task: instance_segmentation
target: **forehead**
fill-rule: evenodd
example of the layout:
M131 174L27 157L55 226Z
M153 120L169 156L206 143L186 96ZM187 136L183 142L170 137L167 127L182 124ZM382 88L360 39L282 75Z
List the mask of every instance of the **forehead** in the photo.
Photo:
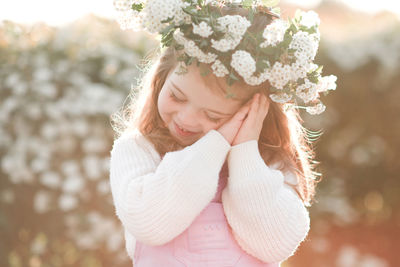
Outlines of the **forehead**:
M189 101L200 108L209 109L231 114L238 109L243 101L242 99L232 99L225 98L226 91L226 87L221 88L221 86L228 86L223 83L221 85L221 80L218 80L210 73L205 76L201 76L202 69L201 69L194 64L188 66L188 72L184 74L177 74L176 72L178 68L172 71L171 75L168 77L167 81L173 89L175 84Z

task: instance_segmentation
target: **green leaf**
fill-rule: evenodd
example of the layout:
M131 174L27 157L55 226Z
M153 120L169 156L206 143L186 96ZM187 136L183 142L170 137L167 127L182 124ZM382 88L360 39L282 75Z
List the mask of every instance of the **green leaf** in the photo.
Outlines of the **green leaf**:
M185 58L185 63L187 66L191 65L192 61L193 63L194 57L187 56L186 60Z
M252 21L253 23L254 15L254 10L251 8L250 7L248 17L251 23Z
M187 55L185 54L180 54L182 55L178 56L177 60L180 61L184 61Z
M200 68L201 72L200 71L201 76L205 76L209 74L210 72L210 70L206 67L202 65Z
M175 49L179 51L180 50L184 49L184 46L179 44L177 44L176 46L175 44Z
M171 30L175 27L175 23L173 23L162 29L162 31L160 33L164 35L165 35L169 34Z
M143 3L139 3L141 4L132 4L131 8L133 9L131 10L135 10L139 12L144 8Z
M234 93L230 92L228 92L225 96L225 98L229 99L234 97L236 95Z
M237 81L237 78L231 71L230 75L226 76L227 77L226 80L229 86L231 86L235 81L236 79Z
M235 80L239 80L234 74L232 71L229 76L231 79Z
M251 7L253 2L253 0L244 0L243 2L242 0L242 5L245 7Z
M200 48L207 47L209 44L207 40L205 39L204 39L200 42L199 46Z
M280 15L281 13L281 11L280 7L275 7L271 9L272 12L277 14Z
M267 7L272 7L276 6L279 2L279 0L261 0L263 5Z
M260 72L264 70L265 68L270 67L270 64L268 60L259 60L256 62L256 66L257 70L261 71Z
M300 20L302 16L302 10L297 9L295 13L295 14L294 18L299 21L300 21Z
M269 46L268 46L264 48L260 48L260 49L262 53L270 56L276 54L277 51L275 47Z
M197 15L196 10L193 6L189 6L181 9L183 10L183 11L188 14L192 16L196 16Z
M167 23L173 20L174 18L175 17L170 17L165 20L161 21L161 23Z

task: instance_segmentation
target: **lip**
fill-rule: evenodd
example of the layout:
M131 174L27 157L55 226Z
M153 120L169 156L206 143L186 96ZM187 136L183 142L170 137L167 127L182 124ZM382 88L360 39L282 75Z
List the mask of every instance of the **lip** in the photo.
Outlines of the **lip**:
M176 123L174 121L175 130L177 134L183 137L187 137L192 136L197 134L198 133L192 132L184 132L181 130L180 129Z

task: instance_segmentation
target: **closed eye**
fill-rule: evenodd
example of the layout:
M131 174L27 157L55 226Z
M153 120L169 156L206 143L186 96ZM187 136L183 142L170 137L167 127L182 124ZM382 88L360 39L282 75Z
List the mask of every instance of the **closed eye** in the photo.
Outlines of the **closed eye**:
M207 115L206 115L209 120L215 123L217 123L221 121L221 118L212 118Z
M181 103L186 101L187 100L182 100L178 98L177 97L173 92L170 92L170 97L175 101ZM219 118L213 118L207 115L209 114L206 114L206 115L207 119L213 122L213 123L217 123L221 121L223 119Z
M184 102L186 100L182 100L176 97L173 93L174 92L170 92L170 97L173 98L174 101L180 102Z

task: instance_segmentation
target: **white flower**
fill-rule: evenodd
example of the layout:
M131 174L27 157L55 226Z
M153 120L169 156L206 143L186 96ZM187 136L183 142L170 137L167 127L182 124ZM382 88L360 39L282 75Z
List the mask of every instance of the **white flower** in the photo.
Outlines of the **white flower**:
M231 66L244 78L252 76L252 75L256 70L256 63L254 59L252 58L251 54L246 51L242 50L238 50L232 55Z
M93 155L88 155L90 156L86 156L83 160L83 166L87 177L91 180L97 180L102 177L101 176L102 172L101 171L101 163L99 158Z
M179 22L183 21L183 24L188 24L192 23L191 16L183 11L182 8L184 8L191 5L189 4L191 3L183 2L182 2L180 7L181 7L175 15L174 20L173 20L177 26L178 25L182 24Z
M78 199L74 196L67 194L62 194L59 199L59 203L58 201L59 206L62 211L66 211L70 210L74 208L78 205Z
M263 36L265 40L264 42L260 44L260 47L274 46L283 41L284 37L284 35L288 27L288 23L285 21L279 19L275 19L271 24L267 25L265 29L264 28Z
M261 77L252 76L250 77L245 77L244 79L246 83L253 86L261 84L263 81L259 78Z
M187 40L184 36L184 34L180 31L179 27L174 33L173 37L177 42L179 44L183 45L185 51L188 55L192 57L196 57L200 62L207 63L211 63L215 61L217 57L217 55L209 52L210 53L205 54L198 46L196 46L195 42L191 40Z
M177 29L176 29L173 35L174 39L176 40L178 44L184 45L185 41L186 43L186 38L185 38L183 33L181 32L179 28Z
M316 12L312 11L307 11L309 12L303 12L301 18L300 24L305 26L309 28L314 27L312 26L317 26L320 24L320 20L318 15Z
M220 60L216 60L211 67L213 71L214 74L218 77L223 77L229 73L228 69L226 68Z
M217 18L218 26L219 31L225 32L224 38L217 40L211 39L212 47L219 51L224 52L234 49L238 45L242 39L247 29L251 24L246 18L239 15L228 15Z
M263 72L258 75L258 77L254 76L248 77L244 77L245 82L250 85L255 86L260 84L264 82L268 79L269 79L270 75L270 68L267 67Z
M304 65L301 65L299 61L295 61L297 62L291 64L291 79L292 81L296 81L299 79L305 78L307 74L307 67L306 69Z
M40 182L44 185L53 189L59 188L61 184L61 179L60 174L57 173L53 171L49 171L42 173L40 177Z
M325 111L326 107L325 105L320 102L316 105L308 107L306 107L306 110L309 114L314 115L319 114Z
M184 45L185 50L189 56L195 57L201 62L206 63L210 63L214 62L217 57L217 55L210 53L205 54L200 48L196 46L195 42L191 40L188 40Z
M289 46L289 49L296 49L295 56L300 65L308 63L307 62L307 61L314 60L314 58L318 49L319 40L318 36L314 34L312 35L306 32L300 31L295 34L294 33L293 39Z
M282 92L282 93L275 94L274 92L274 94L270 94L269 96L274 102L281 103L285 103L290 100L292 99L292 95L290 95L286 93Z
M33 206L34 210L38 213L42 213L46 212L50 209L52 201L52 199L50 194L48 191L40 190L35 195L33 201Z
M200 35L202 37L206 38L210 36L213 32L212 29L206 22L202 21L199 25L192 23L193 27L193 33Z
M182 7L186 7L188 3L185 3L180 0L148 0L145 6L140 14L143 18L143 27L147 29L152 33L160 32L165 26L164 22L161 22L173 17L174 22L177 23L183 19L186 20L187 14L183 12Z
M114 0L113 3L114 7L117 12L116 19L122 29L125 30L130 29L134 31L138 31L142 29L142 16L140 16L138 11L134 10L131 9L132 4L138 4L143 2L144 1L126 0Z
M327 76L321 77L317 85L317 91L319 92L323 92L329 90L335 90L336 88L336 83L337 77L334 75L331 75Z
M313 83L307 79L305 79L305 83L300 85L296 88L296 92L297 96L301 98L305 103L307 103L314 100L318 98L319 94L318 95L317 87L315 83Z
M69 193L77 193L83 189L84 185L84 179L79 175L75 175L77 176L68 176L64 181L62 185L62 191Z
M292 73L292 69L290 65L282 65L282 63L277 61L275 63L270 71L269 78L268 78L271 85L276 88L280 90L282 90L285 85L291 80L293 76Z
M125 11L130 10L133 4L140 4L144 2L145 1L135 0L113 0L113 5L115 9L115 10L120 11Z

